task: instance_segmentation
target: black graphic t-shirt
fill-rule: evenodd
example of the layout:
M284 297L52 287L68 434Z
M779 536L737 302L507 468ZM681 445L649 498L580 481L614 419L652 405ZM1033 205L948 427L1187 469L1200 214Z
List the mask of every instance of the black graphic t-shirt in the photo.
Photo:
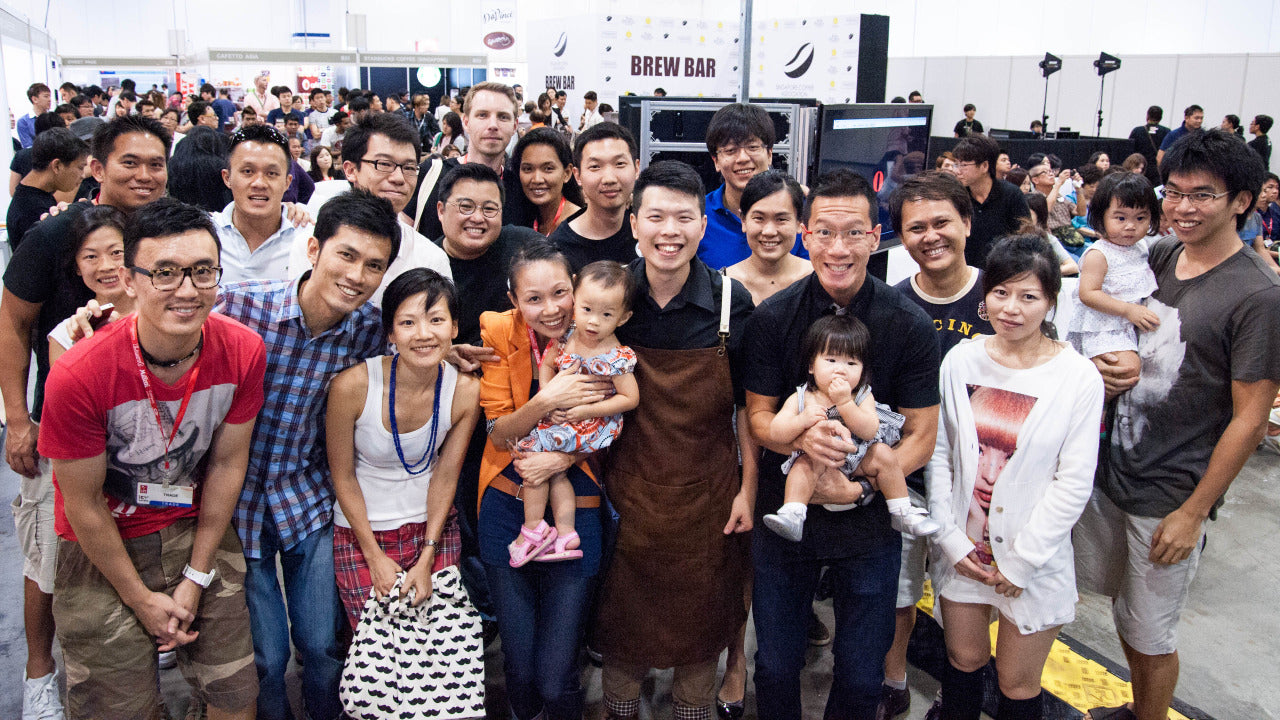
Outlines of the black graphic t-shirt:
M994 330L986 314L981 279L981 271L976 268L970 268L971 274L970 280L960 292L953 296L945 298L934 297L926 294L917 286L914 276L900 282L895 287L919 306L931 318L938 333L940 357L944 357L960 341L978 335L994 335Z

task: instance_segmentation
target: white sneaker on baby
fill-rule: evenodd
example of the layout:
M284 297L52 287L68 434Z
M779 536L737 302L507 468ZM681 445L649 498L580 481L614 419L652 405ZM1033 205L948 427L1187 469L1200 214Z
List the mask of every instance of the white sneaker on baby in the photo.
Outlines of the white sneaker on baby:
M940 531L941 525L932 519L925 509L911 506L900 512L890 512L891 525L896 531L917 537L927 537L935 534Z
M803 537L803 527L807 514L807 507L801 503L785 503L776 514L771 514L764 516L763 521L768 528L785 539L798 543Z

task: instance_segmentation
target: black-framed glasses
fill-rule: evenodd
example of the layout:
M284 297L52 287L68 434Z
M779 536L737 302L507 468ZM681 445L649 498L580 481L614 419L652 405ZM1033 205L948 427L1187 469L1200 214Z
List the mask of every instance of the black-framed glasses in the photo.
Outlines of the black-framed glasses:
M1164 200L1175 204L1180 203L1183 198L1190 200L1191 204L1195 206L1201 206L1220 198L1229 195L1229 191L1220 193L1200 192L1185 193L1177 190L1170 189L1166 187L1164 190Z
M222 275L223 269L216 266L201 265L192 267L182 267L160 268L149 270L136 266L131 267L131 270L150 278L152 284L155 289L165 291L174 290L180 287L186 277L190 277L193 287L200 289L210 289L216 287Z
M417 176L419 172L419 166L415 163L411 163L399 164L386 160L365 158L361 158L359 162L371 164L376 172L383 175L389 175L393 173L396 168L400 169L405 178L412 178Z
M464 199L460 200L450 200L445 205L454 205L460 215L467 217L473 215L478 209L486 219L492 219L498 217L502 210L501 206L495 204L477 205L474 201Z

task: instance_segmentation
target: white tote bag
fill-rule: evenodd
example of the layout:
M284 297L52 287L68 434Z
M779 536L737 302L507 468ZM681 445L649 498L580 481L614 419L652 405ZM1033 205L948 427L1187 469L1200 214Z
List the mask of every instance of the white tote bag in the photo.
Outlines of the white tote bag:
M482 623L463 586L458 566L449 566L432 575L433 592L428 601L415 608L398 594L405 574L400 573L391 592L380 601L373 592L364 607L344 666L339 693L345 712L357 720L407 720L430 719L450 720L485 716Z

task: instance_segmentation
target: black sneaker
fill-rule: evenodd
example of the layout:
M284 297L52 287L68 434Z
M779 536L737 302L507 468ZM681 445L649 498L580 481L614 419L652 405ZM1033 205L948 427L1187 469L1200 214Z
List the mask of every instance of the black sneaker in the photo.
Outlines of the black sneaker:
M833 638L831 632L816 614L816 612L811 612L811 616L808 634L808 641L811 646L824 646L830 644Z
M876 720L889 720L905 713L909 710L911 697L909 688L898 689L887 685L882 685L882 692L880 702L875 716Z

